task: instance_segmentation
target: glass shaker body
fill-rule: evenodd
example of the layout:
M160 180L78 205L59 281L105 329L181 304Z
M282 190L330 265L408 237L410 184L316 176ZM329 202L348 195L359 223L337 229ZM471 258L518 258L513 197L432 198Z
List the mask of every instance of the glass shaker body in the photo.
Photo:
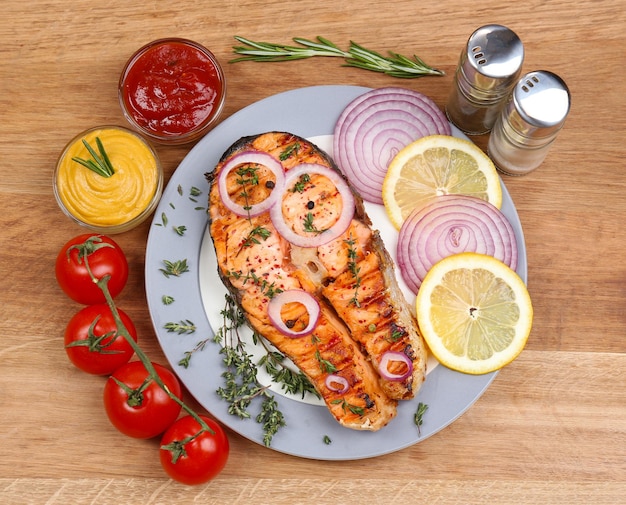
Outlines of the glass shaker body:
M469 38L465 48L461 53L460 60L455 73L453 87L446 106L446 113L450 121L462 131L471 135L486 133L491 130L502 104L519 78L524 56L523 46L518 36L509 28L499 25L486 25L476 30Z
M488 144L488 153L498 170L508 175L524 175L538 168L545 159L569 112L571 100L569 91L565 83L555 74L545 71L535 71L527 74L519 80L506 104L499 115L490 136Z

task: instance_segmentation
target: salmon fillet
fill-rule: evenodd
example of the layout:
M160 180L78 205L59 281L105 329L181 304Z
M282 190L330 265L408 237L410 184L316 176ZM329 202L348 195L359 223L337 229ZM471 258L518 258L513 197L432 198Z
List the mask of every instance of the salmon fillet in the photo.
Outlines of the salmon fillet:
M396 414L397 400L413 398L425 378L426 351L415 321L397 284L393 264L377 232L373 230L360 198L350 189L354 202L347 226L332 235L336 223L346 211L343 206L348 200L332 180L313 171L302 170L301 164L320 165L340 174L334 163L324 152L303 138L285 132L269 132L239 140L226 151L213 172L206 175L211 185L209 197L209 227L216 253L219 275L242 309L251 328L285 354L308 377L337 421L348 429L377 430L386 425ZM305 292L316 300L320 312L311 333L293 338L268 313L271 300L280 292ZM268 199L280 181L272 170L260 163L233 165L233 158L247 152L269 154L280 163L281 173L303 173L290 188L286 186L273 205L281 211L283 226L276 226L269 210L254 215L242 211ZM285 303L281 309L282 322L296 332L310 325L310 312L301 303ZM301 240L290 237L285 227L313 238ZM334 237L315 246L317 235ZM226 163L229 167L218 184L218 180ZM233 211L232 202L240 206L238 212Z

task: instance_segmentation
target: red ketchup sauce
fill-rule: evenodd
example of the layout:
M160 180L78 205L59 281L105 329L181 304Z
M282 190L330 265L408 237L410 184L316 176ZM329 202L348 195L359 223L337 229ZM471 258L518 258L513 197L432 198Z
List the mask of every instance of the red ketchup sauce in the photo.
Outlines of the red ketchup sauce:
M138 50L130 59L121 75L119 92L121 105L129 122L155 141L165 143L183 143L195 140L208 131L220 114L224 102L225 92L225 84L222 69L212 53L194 42L183 39L163 39L151 43Z

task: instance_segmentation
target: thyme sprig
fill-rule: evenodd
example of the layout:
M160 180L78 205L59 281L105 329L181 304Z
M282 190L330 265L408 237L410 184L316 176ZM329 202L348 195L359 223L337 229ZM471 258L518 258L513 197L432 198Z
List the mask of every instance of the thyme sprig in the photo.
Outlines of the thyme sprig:
M360 268L357 261L357 251L355 245L357 243L350 232L349 238L343 241L348 245L348 268L354 279L354 294L350 300L349 303L359 308L360 307L360 303L358 299L358 291L361 285L362 281L360 274Z
M92 158L87 160L77 157L72 157L72 160L91 170L101 176L107 178L112 176L115 172L113 166L99 137L96 137L95 140L99 155L84 138L82 139L82 143L88 151Z
M314 217L313 213L309 212L305 215L303 222L303 228L305 232L312 233L318 235L328 230L326 229L319 229L314 223Z
M226 295L226 306L221 312L223 319L223 326L216 332L215 342L223 344L220 352L223 356L223 360L226 370L222 375L225 384L217 389L218 396L229 403L228 410L229 414L237 416L243 420L252 417L248 409L254 399L262 398L261 410L255 418L256 422L262 424L264 432L263 443L269 447L273 437L286 423L275 399L267 387L260 384L257 378L257 369L250 354L245 351L245 343L240 339L239 328L244 322L244 317L231 296Z
M266 353L260 360L258 364L264 367L265 371L269 374L273 381L281 385L282 389L286 392L292 394L300 394L303 399L306 393L311 393L320 398L319 394L306 376L301 371L296 372L284 364L286 358L282 353L268 349L267 345L263 339L257 339L265 349Z
M237 280L242 280L245 285L249 281L251 282L260 288L262 293L269 298L273 298L278 293L282 292L282 289L276 286L274 282L270 282L265 279L257 276L253 268L246 273L240 270L227 272L227 275Z
M343 50L329 40L319 36L314 40L296 37L291 39L300 46L253 41L240 36L233 37L244 46L233 46L234 53L243 55L230 61L232 63L243 61L270 62L279 62L303 59L317 56L328 57L339 57L345 60L344 66L353 67L376 72L399 78L415 78L425 76L441 76L445 73L428 65L420 58L415 55L411 58L390 51L387 57L351 41L347 51Z
M247 235L245 239L242 242L237 254L238 255L246 248L261 244L261 239L264 241L271 236L270 230L262 226L255 226Z
M417 409L414 415L414 422L417 427L418 433L418 435L421 435L421 427L423 423L423 417L426 412L428 409L428 405L421 402L419 402L417 408Z

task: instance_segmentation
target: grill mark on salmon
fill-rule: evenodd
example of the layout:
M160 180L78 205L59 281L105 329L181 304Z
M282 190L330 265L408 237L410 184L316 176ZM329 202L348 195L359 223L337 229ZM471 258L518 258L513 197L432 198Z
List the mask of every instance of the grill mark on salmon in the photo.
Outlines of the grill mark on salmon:
M296 364L312 383L337 421L344 426L353 429L377 430L386 425L396 414L397 399L412 398L425 377L425 348L405 300L396 283L392 262L377 232L373 232L361 198L355 197L355 214L349 229L341 236L319 247L298 247L286 241L274 227L267 211L255 217L239 216L224 206L216 181L223 164L238 153L251 149L266 152L280 159L285 172L302 163L315 163L337 170L333 161L313 144L290 133L271 132L238 140L223 155L215 170L206 176L210 182L209 211L210 230L216 253L219 275L242 309L251 328L264 337ZM320 316L313 334L296 338L285 336L270 321L267 310L273 291L299 288L315 296L320 305ZM330 227L341 211L341 198L328 180L318 176L305 193L285 192L285 220L294 226L302 226L302 215L296 210L312 200L323 203L312 209L316 224ZM413 362L413 373L404 381L387 381L378 376L377 368L382 354L390 350L404 352ZM258 169L259 184L246 194L253 203L268 197L274 178L270 171ZM330 371L324 364L331 364L333 373L346 379L349 386L346 392L340 393L328 387L325 383ZM297 327L307 326L308 314L300 307L290 307L289 322ZM228 175L227 187L231 200L241 198L241 188L234 176ZM270 232L265 239L249 240L251 232L260 227ZM358 268L359 285L357 290L352 266Z

